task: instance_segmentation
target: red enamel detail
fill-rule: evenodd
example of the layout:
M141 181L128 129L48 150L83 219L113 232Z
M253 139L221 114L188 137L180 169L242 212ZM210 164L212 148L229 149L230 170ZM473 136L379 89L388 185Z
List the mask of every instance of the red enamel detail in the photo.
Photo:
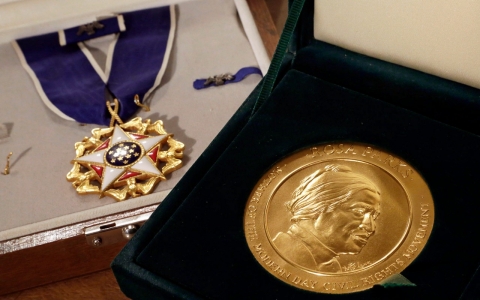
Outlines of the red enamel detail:
M105 141L98 147L93 151L95 151L104 150L102 149L108 148L110 140L111 139L108 139Z
M137 134L129 133L133 138L137 140L142 139L150 137L149 136Z
M91 168L96 172L99 177L102 177L103 172L103 168L102 166L92 165L91 164Z
M117 180L120 181L136 176L143 174L141 173L130 171L126 171L128 172L125 172L123 176L119 179Z
M147 154L152 160L154 162L156 162L159 148L158 146L156 147Z

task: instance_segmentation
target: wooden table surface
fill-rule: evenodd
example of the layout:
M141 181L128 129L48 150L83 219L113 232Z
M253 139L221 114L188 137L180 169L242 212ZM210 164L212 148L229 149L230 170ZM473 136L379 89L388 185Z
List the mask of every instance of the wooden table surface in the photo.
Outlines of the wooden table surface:
M70 279L18 292L0 297L3 300L18 300L43 299L54 300L77 299L116 299L120 300L128 298L121 292L119 287L111 270L107 269L102 271L83 276Z
M58 300L69 299L128 299L120 290L111 269L106 269L94 273L37 287L6 295L0 297L1 300L15 300L38 299ZM284 25L288 9L287 6L288 0L246 0L249 6L262 39L270 57L272 57L278 42L280 32ZM28 269L23 275L19 274L18 276L35 276L35 274L31 274ZM42 274L44 276L49 274Z

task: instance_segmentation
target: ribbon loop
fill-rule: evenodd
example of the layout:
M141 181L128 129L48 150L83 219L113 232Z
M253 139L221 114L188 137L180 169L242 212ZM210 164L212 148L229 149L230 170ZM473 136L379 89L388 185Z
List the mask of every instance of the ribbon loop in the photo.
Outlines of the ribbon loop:
M193 82L193 87L198 90L214 86L218 86L226 84L239 82L249 75L253 74L257 74L262 75L262 73L260 69L256 67L246 67L239 70L235 75L228 74L223 74L210 77L203 79L198 79Z

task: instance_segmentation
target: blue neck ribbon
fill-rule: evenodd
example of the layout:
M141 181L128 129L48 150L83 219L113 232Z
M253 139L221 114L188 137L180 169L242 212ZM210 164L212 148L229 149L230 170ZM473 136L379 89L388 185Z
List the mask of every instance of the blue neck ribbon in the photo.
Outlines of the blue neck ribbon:
M119 100L120 106L118 115L124 120L130 119L139 107L132 101L137 93L144 100L150 93L158 85L166 64L171 44L171 36L172 19L170 6L125 13L123 13L126 31L117 30L119 35L114 48L110 72L108 78L102 78L85 55L78 43L68 43L64 46L60 46L58 33L53 33L17 40L18 45L24 57L26 63L31 70L30 74L40 85L39 92L42 97L42 91L48 100L64 114L79 122L108 125L111 117L106 108L106 90ZM96 28L95 36L100 36L103 29L107 32L114 32L118 29L103 25L103 28Z

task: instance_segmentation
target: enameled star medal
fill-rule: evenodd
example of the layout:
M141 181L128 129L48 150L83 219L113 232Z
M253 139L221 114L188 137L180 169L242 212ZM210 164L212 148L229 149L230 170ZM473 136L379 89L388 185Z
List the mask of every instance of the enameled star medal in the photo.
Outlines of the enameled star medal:
M76 156L73 162L73 168L66 177L80 194L97 193L101 196L108 195L120 201L124 199L150 193L158 182L165 180L165 175L179 168L181 164L183 145L173 139L173 135L166 133L160 121L152 123L148 120L137 118L124 124L121 119L129 119L138 111L139 99L145 101L160 84L172 48L176 22L174 6L166 6L124 13L89 24L49 33L17 40L13 45L24 67L32 78L42 100L54 113L67 120L74 120L81 123L108 124L109 117L104 108L106 98L116 98L114 114L108 102L107 107L112 117L109 128L93 130L92 137L86 138L75 144ZM88 46L92 39L110 36L110 42L97 40L95 48L100 45L105 47L106 60L103 67L95 59ZM133 96L137 101L129 101Z
M67 180L70 181L79 194L100 194L100 198L106 195L113 197L118 201L124 201L128 196L135 197L151 193L155 186L161 181L166 179L165 175L179 169L182 165L184 144L175 140L172 135L164 131L163 122L159 120L153 123L148 118L144 121L138 117L126 123L122 123L115 111L111 111L112 115L111 127L105 128L96 128L92 130L92 137L86 137L80 142L75 143L76 157L72 162L74 166L67 175ZM114 125L114 116L119 124ZM106 105L110 109L110 103Z

